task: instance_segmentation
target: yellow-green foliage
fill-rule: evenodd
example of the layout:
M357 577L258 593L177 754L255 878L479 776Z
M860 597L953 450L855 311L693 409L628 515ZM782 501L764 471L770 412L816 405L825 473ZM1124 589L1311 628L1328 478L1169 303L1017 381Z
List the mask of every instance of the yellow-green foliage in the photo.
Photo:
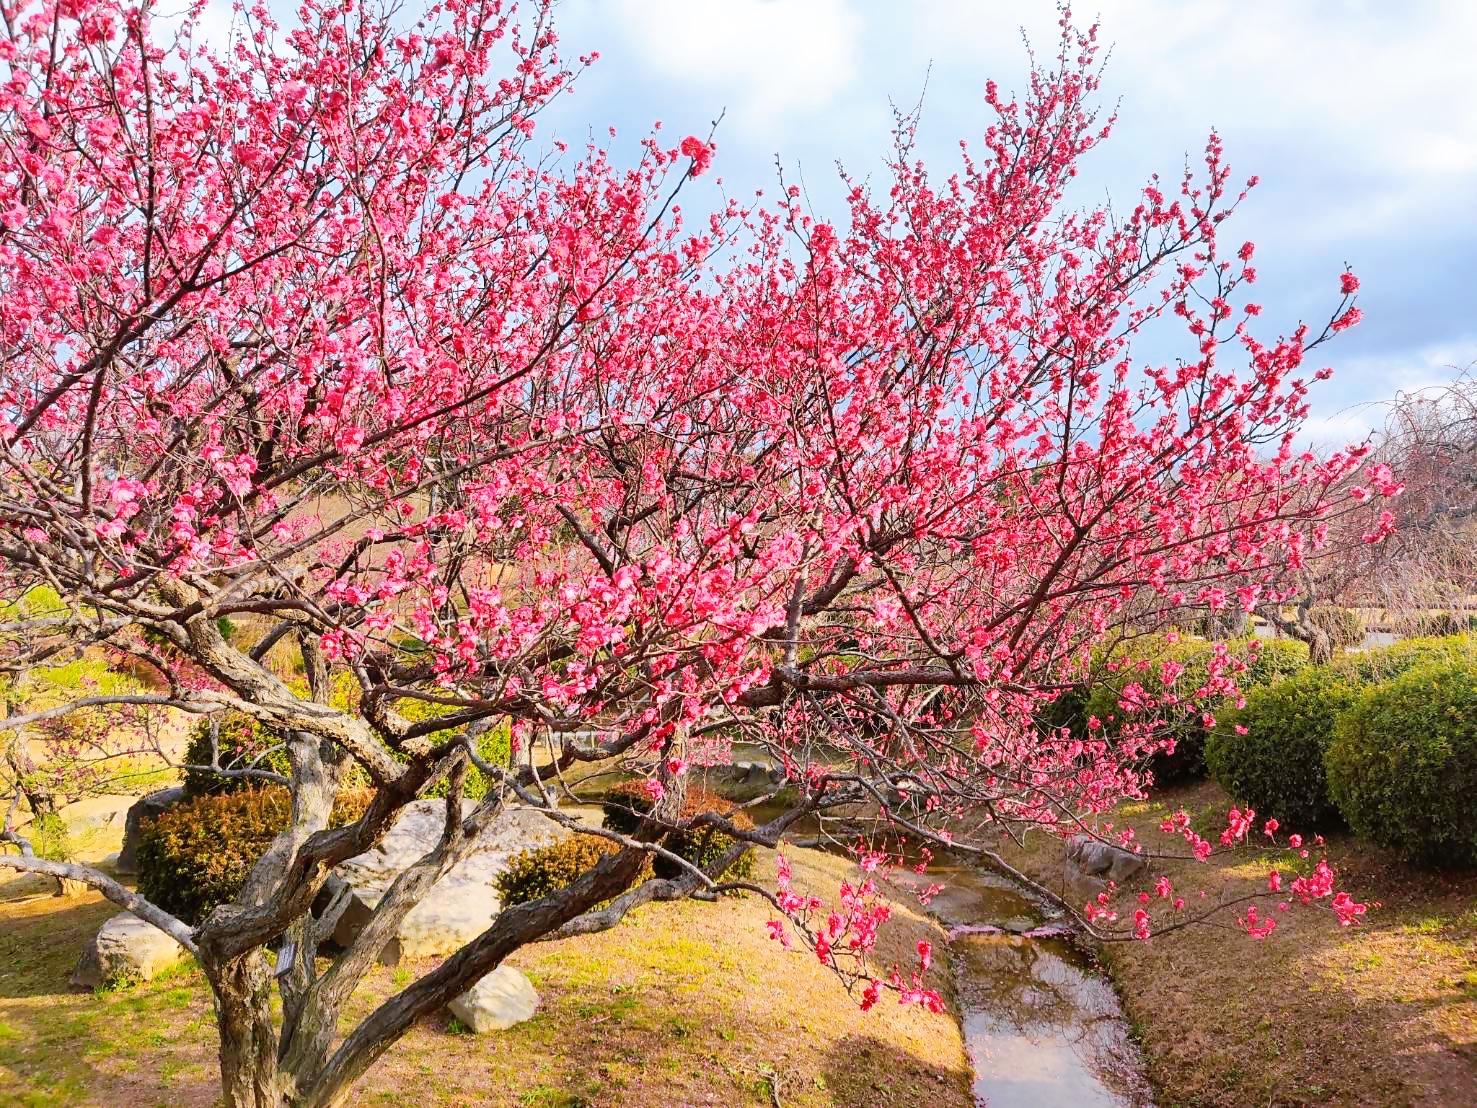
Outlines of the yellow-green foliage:
M507 869L497 876L495 884L502 903L506 907L533 901L567 887L606 856L620 849L619 844L607 839L584 835L577 835L542 848L520 852L511 859Z
M165 812L144 827L138 851L140 893L161 907L190 923L200 922L215 906L235 898L251 869L278 833L287 827L291 809L290 795L284 787L250 788L221 795L202 795ZM360 818L368 804L372 794L358 790L339 794L330 823L337 827Z
M508 720L502 720L482 733L478 740L478 757L491 764L506 769L511 763L511 728ZM395 705L397 713L414 723L458 712L457 707L411 698L404 698ZM470 799L481 799L486 793L491 783L480 771L473 767L467 773L464 784L464 795ZM427 791L427 796L445 796L448 787L444 779ZM433 744L451 738L453 730L431 732L429 739Z
M1429 661L1456 660L1477 661L1477 634L1446 635L1405 639L1385 647L1357 654L1350 654L1335 663L1363 684L1391 679Z

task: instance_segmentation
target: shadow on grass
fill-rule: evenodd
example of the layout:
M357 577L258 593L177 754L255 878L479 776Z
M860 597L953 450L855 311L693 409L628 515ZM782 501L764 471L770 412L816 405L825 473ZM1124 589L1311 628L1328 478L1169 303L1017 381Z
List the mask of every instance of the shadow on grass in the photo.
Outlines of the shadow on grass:
M0 904L0 999L30 997L72 993L68 980L84 947L104 922L119 910L94 893L74 898L58 898L40 892Z
M826 1092L835 1104L905 1108L943 1103L969 1103L970 1074L966 1071L938 1065L894 1045L866 1035L852 1034L839 1039L828 1054L824 1070ZM791 1103L782 1084L779 1092L783 1103Z
M1278 917L1279 929L1263 942L1251 942L1235 926L1241 908L1228 909L1213 925L1109 949L1109 959L1126 1008L1144 1038L1152 1078L1174 1101L1210 1105L1281 1102L1291 1088L1316 1103L1477 1104L1477 877L1472 869L1440 871L1418 868L1345 832L1328 830L1327 852L1340 886L1372 906L1356 927L1340 928L1324 903L1280 913L1264 879L1267 868L1276 866L1285 880L1310 870L1316 860L1284 851L1197 863L1158 861L1143 880L1123 890L1119 911L1164 872L1177 892L1202 911L1224 897L1257 893L1259 910ZM1156 830L1160 819L1178 807L1194 814L1194 823L1213 831L1233 802L1213 784L1166 790L1118 817L1139 830L1149 848L1179 852L1183 845ZM1059 847L1034 849L1027 865L1056 889L1061 868Z
M90 1104L144 1105L167 1104L174 1108L213 1105L219 1094L214 1061L215 1041L209 993L197 968L190 961L142 985L98 994L72 989L67 982L85 943L117 909L94 893L68 900L41 895L0 902L0 1103L32 1106Z

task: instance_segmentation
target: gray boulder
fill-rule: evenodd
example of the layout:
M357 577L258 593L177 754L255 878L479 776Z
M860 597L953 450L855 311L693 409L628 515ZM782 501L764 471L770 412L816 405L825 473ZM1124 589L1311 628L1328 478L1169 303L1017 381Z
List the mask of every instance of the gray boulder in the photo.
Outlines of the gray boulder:
M129 807L125 819L124 838L113 867L115 872L122 875L136 874L138 870L136 853L141 836L143 825L185 799L184 787L172 787L155 791L145 795Z
M511 966L500 966L473 985L469 990L450 1001L447 1007L454 1016L474 1032L479 1034L505 1030L534 1016L541 1000L526 976Z
M553 843L571 833L533 809L514 809L506 812L485 831L469 856L452 868L407 915L379 955L380 961L391 966L403 960L450 954L487 929L501 908L493 883L515 853ZM444 801L428 799L413 802L403 810L395 825L378 846L339 865L334 872L350 886L349 901L335 928L333 941L345 947L358 935L397 876L438 844L444 819ZM474 802L464 800L464 812L470 812Z
M85 949L70 980L73 986L90 989L105 985L112 986L150 980L162 971L179 963L189 957L184 948L166 933L128 912L122 912L106 921Z
M1147 861L1143 856L1080 834L1068 840L1066 846L1066 858L1070 869L1075 868L1080 875L1115 882L1121 885L1147 871Z

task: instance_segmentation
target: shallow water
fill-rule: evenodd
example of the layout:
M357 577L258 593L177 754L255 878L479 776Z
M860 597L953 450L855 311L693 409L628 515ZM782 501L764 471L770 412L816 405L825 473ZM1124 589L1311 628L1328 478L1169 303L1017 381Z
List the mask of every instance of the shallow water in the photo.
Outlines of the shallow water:
M1142 1074L1142 1062L1113 990L1091 959L1063 935L1047 914L1003 879L962 864L934 862L925 878L909 873L901 879L914 886L937 882L946 886L927 907L951 932L951 953L965 1042L975 1075L973 1088L976 1104L993 1108L1041 1108L1060 1105L1072 1108L1140 1108L1151 1103Z
M936 856L922 876L904 867L892 872L888 882L916 892L930 885L943 886L925 907L947 930L963 1034L974 1074L973 1093L978 1108L1148 1108L1152 1103L1140 1056L1112 986L1091 957L1075 944L1061 921L1002 876L961 861ZM760 824L783 809L772 803L754 806L749 813ZM808 823L794 829L803 835L815 831Z

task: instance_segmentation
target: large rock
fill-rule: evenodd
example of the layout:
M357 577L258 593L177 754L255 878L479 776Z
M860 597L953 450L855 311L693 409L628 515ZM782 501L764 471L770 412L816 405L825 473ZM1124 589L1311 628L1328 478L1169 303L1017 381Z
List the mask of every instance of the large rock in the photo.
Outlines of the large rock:
M406 959L450 954L487 929L501 908L492 881L507 868L508 860L519 851L547 845L571 833L535 810L517 809L506 812L485 831L470 855L450 870L406 917L378 957L390 966ZM345 947L359 934L395 878L438 843L444 822L444 801L430 799L413 802L403 810L395 825L378 846L339 865L334 872L350 886L350 899L332 938ZM464 813L470 811L474 802L464 801Z
M1143 856L1080 834L1068 840L1066 846L1066 858L1070 869L1074 869L1083 876L1122 884L1142 874L1147 868L1147 861Z
M128 912L123 912L108 919L84 951L71 978L73 986L90 989L105 985L120 985L150 980L162 971L183 961L188 955L184 948L166 933Z
M185 794L183 787L171 787L146 794L127 810L123 842L113 866L115 872L123 875L136 874L138 870L136 855L144 823L151 821L168 809L184 800Z
M504 1030L531 1018L536 1012L540 999L528 978L514 967L500 966L477 982L472 988L450 1001L447 1008L459 1020L477 1034Z

